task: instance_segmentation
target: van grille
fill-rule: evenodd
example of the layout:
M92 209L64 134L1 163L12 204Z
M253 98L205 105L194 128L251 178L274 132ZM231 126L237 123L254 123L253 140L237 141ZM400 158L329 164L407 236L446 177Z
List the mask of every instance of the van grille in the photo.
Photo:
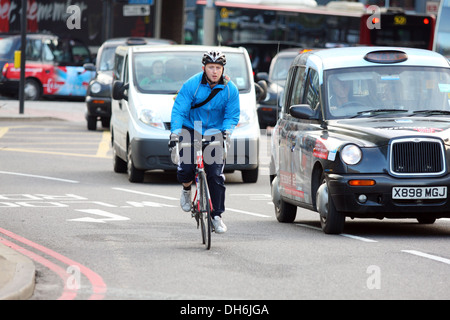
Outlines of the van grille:
M439 140L427 138L415 138L413 139L401 139L393 141L391 145L391 173L399 175L439 175L445 172L445 157L444 148L442 142Z

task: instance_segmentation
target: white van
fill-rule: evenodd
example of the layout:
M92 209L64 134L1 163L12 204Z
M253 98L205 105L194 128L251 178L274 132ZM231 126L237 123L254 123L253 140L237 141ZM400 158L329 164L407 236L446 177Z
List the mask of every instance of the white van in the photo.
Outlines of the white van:
M116 48L111 123L110 125L115 172L127 172L129 181L134 182L143 182L145 171L158 169L167 170L176 170L176 165L172 162L168 147L170 132L171 112L176 94L186 80L193 75L202 71L202 55L211 47L188 45L172 45L168 46L146 46L120 47ZM225 172L240 170L244 182L256 182L258 177L260 132L256 110L256 95L250 59L245 48L236 48L220 47L227 57L225 72L239 89L241 113L239 123L232 135L232 147L228 154ZM157 64L163 67L163 78L158 81L151 79L152 69Z

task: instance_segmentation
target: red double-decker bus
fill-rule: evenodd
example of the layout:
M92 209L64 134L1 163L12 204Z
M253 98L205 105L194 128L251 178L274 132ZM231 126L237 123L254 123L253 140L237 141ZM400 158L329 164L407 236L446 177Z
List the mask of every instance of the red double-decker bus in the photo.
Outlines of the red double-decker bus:
M365 7L362 3L339 1L333 1L324 6L316 5L314 0L294 1L284 1L288 4L266 0L257 1L233 0L231 1L215 1L217 44L227 45L238 42L255 41L271 41L296 43L304 47L315 48L322 48L340 46L371 45L388 45L432 49L435 21L434 15L428 14L417 14L407 13L400 9L387 9L374 6ZM207 0L198 0L192 38L192 43L203 43L203 10L206 4Z

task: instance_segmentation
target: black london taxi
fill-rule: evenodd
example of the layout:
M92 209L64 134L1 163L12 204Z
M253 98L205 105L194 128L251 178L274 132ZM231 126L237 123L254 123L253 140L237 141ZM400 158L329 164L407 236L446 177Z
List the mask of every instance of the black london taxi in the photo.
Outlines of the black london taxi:
M354 47L312 51L297 56L291 65L287 79L281 114L272 134L270 172L272 195L277 220L281 222L291 222L295 220L298 206L319 212L322 230L326 233L334 234L343 232L346 218L415 218L420 223L434 223L437 218L450 217L450 202L448 197L450 153L450 69L448 61L442 56L432 51L417 49L382 47Z

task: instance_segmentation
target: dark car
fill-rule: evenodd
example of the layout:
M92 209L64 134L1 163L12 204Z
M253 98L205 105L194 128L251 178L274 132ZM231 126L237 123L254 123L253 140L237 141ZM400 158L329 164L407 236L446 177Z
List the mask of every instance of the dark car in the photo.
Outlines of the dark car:
M383 47L356 47L313 51L297 56L290 67L285 89L285 96L279 120L273 132L270 171L272 194L277 219L281 222L294 222L298 205L319 212L322 229L326 233L342 233L346 218L415 218L421 223L433 223L437 218L450 217L450 200L447 193L450 183L450 69L448 60L437 53L425 50Z
M259 72L256 76L256 80L265 80L268 86L266 96L266 98L257 105L257 110L260 128L263 129L269 126L275 126L278 116L280 110L279 103L282 96L289 68L295 57L304 50L300 48L291 48L279 52L271 61L269 72Z
M105 41L99 49L97 54L96 65L91 63L84 65L85 69L96 72L95 78L90 81L87 91L86 98L87 109L86 113L87 127L90 130L96 130L97 126L97 121L100 120L103 128L108 128L110 123L111 113L111 90L113 78L114 54L117 47L121 45L144 45L148 44L153 45L174 44L175 42L170 40L149 38L133 37L127 38L115 38Z
M63 38L49 34L28 34L26 37L26 57L25 80L25 99L30 100L38 100L43 96L60 96L85 97L87 86L94 73L84 69L82 64L92 62L91 54L87 46L75 39L67 38ZM21 35L12 35L0 39L0 66L2 69L2 75L0 81L0 91L1 95L17 96L20 80L20 65L15 65L15 52L21 49Z
M260 72L269 72L270 65L273 58L276 54L283 50L290 48L294 48L303 47L303 45L299 43L288 41L255 40L253 41L248 41L236 42L226 45L233 47L242 47L246 48L249 54L252 64L254 76Z

